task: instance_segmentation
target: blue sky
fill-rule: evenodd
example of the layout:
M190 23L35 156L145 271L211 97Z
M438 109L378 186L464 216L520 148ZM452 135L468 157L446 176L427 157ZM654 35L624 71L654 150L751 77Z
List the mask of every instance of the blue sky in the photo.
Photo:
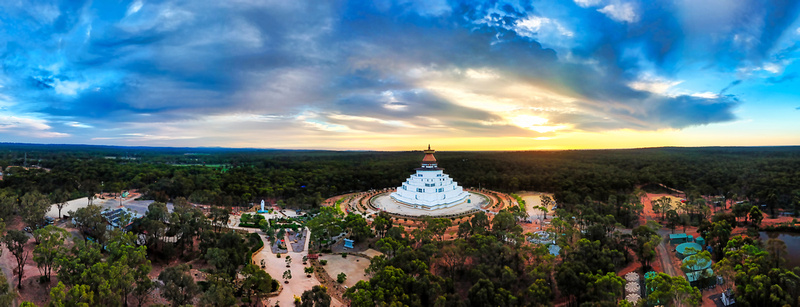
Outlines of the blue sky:
M636 1L614 0L538 1L247 1L9 1L0 1L0 141L13 142L132 145L404 150L420 148L430 142L442 150L471 150L648 147L653 146L800 145L800 81L797 59L800 54L800 4L796 1Z

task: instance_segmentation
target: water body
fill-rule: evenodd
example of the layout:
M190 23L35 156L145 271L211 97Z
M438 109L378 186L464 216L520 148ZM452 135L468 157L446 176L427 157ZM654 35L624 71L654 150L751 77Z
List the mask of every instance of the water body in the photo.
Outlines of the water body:
M776 238L784 241L787 247L788 252L786 265L789 269L795 266L800 266L800 234L796 233L780 232L763 232L759 232L761 240L765 241L771 238Z

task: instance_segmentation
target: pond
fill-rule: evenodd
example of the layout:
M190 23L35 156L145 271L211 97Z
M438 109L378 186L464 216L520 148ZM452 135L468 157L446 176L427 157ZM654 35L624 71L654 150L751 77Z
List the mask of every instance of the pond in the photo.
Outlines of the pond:
M800 266L800 234L796 233L780 232L766 232L762 231L759 238L765 242L771 238L777 238L785 242L787 249L788 253L787 257L786 262L788 268L791 268L795 266Z

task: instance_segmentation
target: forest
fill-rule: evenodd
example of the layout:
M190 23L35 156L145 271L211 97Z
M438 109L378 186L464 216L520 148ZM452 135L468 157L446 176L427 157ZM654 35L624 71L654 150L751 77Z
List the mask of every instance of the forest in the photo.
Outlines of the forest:
M371 277L343 293L353 306L547 306L558 304L573 306L629 306L619 300L625 284L616 272L636 261L645 269L651 268L665 229L690 225L705 237L714 250L700 254L714 261L715 270L736 286L737 301L744 306L800 306L800 268L785 267L786 249L781 240L756 240L763 209L771 216L788 213L797 217L800 200L800 147L694 148L502 152L437 152L438 163L461 185L510 192L521 190L551 192L558 207L551 221L562 253L555 258L544 246L528 244L519 222L526 217L516 206L490 217L480 212L458 226L456 239L444 240L446 230L453 225L449 219L424 219L423 226L409 231L382 213L368 222L358 215L344 215L339 209L318 206L325 198L346 193L396 187L419 165L422 152L351 152L236 149L101 147L94 146L2 144L0 150L3 179L0 183L0 214L5 220L17 215L32 227L42 219L41 205L104 193L137 189L154 202L130 230L146 238L141 244L125 233L99 233L98 208L91 206L74 214L74 222L87 241L48 257L39 255L60 280L51 300L78 303L91 292L93 301L109 305L129 305L128 300L155 288L145 277L151 262L200 259L211 266L212 277L200 286L185 280L190 268L182 265L166 268L158 278L174 288L169 300L179 306L200 295L199 304L251 302L241 296L261 295L273 291L274 278L246 262L250 252L259 249L260 239L219 230L228 218L231 207L246 206L264 199L281 207L313 209L314 217L305 224L312 230L312 243L325 240L319 233L333 234L345 229L355 241L365 240L384 255L373 258L367 271ZM660 273L648 286L655 289L642 304L677 306L700 306L702 293L682 277ZM658 220L640 224L642 191L668 188L684 190L687 202L672 210L660 210L660 199L653 204ZM705 194L738 201L731 213L703 211ZM35 238L56 247L64 234L47 226ZM16 230L9 230L2 242L10 249L28 241ZM330 297L317 287L302 297L322 297L319 302L302 306L328 306ZM130 279L115 284L110 276L119 270L130 272ZM247 286L231 287L229 282L239 273L247 278ZM205 215L189 203L215 206ZM175 203L175 211L169 212L165 202Z
M418 166L421 152L355 152L177 148L107 147L67 145L52 146L13 144L0 144L0 165L6 172L0 187L22 194L34 189L46 194L62 189L73 197L90 195L101 191L110 192L139 188L149 198L164 201L183 196L191 202L227 206L246 206L262 198L293 207L307 208L315 206L328 197L349 192L396 187ZM757 205L765 204L772 215L779 209L795 210L800 185L800 147L711 147L707 148L652 148L644 149L502 152L438 152L439 165L463 186L488 188L500 191L535 190L555 193L558 203L582 203L586 197L602 201L613 195L621 196L632 192L638 187L659 183L691 194L724 196L728 198L746 199ZM49 169L29 168L7 168L24 164Z

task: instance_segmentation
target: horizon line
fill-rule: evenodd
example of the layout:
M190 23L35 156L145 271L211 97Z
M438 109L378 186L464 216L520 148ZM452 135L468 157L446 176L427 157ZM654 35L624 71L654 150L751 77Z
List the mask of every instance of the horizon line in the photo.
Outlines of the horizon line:
M263 151L317 151L340 152L409 152L422 151L426 149L395 150L365 149L331 149L299 148L235 147L213 146L159 146L137 145L120 145L86 144L52 143L31 143L9 142L0 142L0 147L5 146L64 146L87 147L124 148L163 149L190 149L213 150L240 150ZM539 151L543 152L550 151L596 151L619 150L655 149L678 148L685 148L687 149L696 148L781 148L800 147L800 143L795 145L781 145L727 146L723 145L711 146L673 146L633 147L607 148L590 148L558 149L523 149L489 150L437 150L437 152L526 152Z

